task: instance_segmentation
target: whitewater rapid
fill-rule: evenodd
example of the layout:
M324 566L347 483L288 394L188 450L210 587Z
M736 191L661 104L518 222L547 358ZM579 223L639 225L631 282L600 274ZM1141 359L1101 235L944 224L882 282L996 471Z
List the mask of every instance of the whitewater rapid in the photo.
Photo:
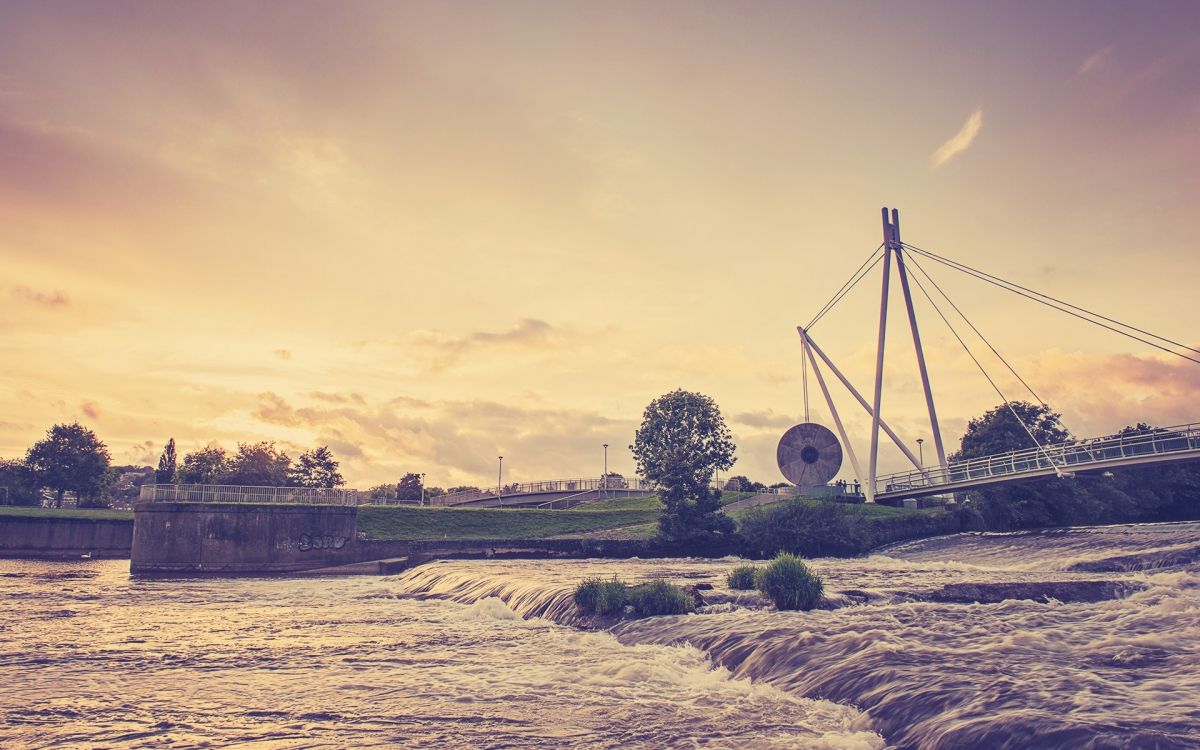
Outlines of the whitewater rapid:
M331 748L356 747L569 748L1190 748L1200 744L1200 524L1188 523L965 535L906 543L862 559L811 561L827 583L826 608L806 613L776 613L755 594L729 591L722 580L736 560L443 561L384 578L156 580L131 579L125 561L0 562L0 661L0 748L182 747ZM631 581L659 577L698 587L707 602L697 614L613 622L579 617L570 596L578 580L615 575Z

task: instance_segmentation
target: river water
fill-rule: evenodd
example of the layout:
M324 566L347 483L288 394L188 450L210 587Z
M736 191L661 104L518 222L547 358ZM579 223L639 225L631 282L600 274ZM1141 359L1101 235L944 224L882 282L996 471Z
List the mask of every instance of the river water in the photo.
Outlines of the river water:
M1200 524L1185 523L952 536L903 544L864 559L812 561L826 581L829 608L801 614L773 612L756 595L729 591L721 582L734 560L530 561L444 561L383 578L149 580L130 578L125 561L0 561L1 748L229 747L282 748L369 747L572 748L610 747L819 748L1200 748ZM706 603L697 614L612 623L590 622L577 616L569 596L577 581L596 575L631 580L659 577L702 586Z

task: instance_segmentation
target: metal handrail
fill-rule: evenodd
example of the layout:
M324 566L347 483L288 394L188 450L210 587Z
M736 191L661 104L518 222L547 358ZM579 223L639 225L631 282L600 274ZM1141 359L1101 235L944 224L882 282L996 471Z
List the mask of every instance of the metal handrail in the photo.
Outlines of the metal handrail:
M444 506L456 505L481 499L500 497L511 495L559 492L573 492L577 493L600 489L612 489L642 491L654 491L658 485L640 478L613 478L582 478L545 480L509 485L501 488L498 494L496 489L478 490L467 490L428 499L431 505Z
M883 492L938 486L997 476L1003 476L1050 469L1061 475L1068 473L1076 466L1092 462L1174 453L1200 449L1200 422L1182 425L1080 440L997 454L963 461L949 462L946 467L938 466L884 475L877 478L877 486L884 487Z
M358 490L293 487L189 484L150 484L140 487L139 500L145 502L171 502L295 504L358 506Z

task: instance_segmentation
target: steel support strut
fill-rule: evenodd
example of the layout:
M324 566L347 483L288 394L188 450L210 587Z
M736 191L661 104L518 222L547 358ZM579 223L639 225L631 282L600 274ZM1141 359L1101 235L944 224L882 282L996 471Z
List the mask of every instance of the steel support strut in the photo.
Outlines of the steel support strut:
M871 406L862 395L812 338L803 328L798 327L798 330L810 348L830 369L844 386L858 402L870 417L874 416ZM880 419L879 424L882 431L889 436L898 448L909 460L916 469L922 470L918 457L904 444L896 433L884 420Z
M858 460L826 383L821 370L812 353L807 333L802 327L796 327L802 339L803 355L810 364L826 402L839 435L855 473L856 479L863 476Z
M913 339L915 351L937 455L939 466L944 469L947 463L944 446L932 393L921 339L912 299L900 235L900 226L898 210L892 208L892 219L891 226L897 267Z

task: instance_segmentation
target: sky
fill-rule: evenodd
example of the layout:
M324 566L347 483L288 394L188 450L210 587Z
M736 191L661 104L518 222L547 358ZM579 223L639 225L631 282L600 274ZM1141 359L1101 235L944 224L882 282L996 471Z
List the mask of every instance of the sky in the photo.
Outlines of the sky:
M1200 191L1200 5L1192 2L606 3L48 2L0 2L0 457L18 457L54 423L77 420L96 431L119 463L152 464L172 436L183 453L205 445L275 440L291 454L329 444L351 486L364 487L425 471L429 485L488 484L503 454L505 482L599 475L607 442L609 469L632 475L631 443L645 404L676 387L703 392L718 402L739 446L734 472L775 483L775 447L784 430L805 418L798 326L807 323L881 241L880 207L899 207L905 241L1194 346L1200 343L1195 222ZM927 262L927 271L1077 435L1105 435L1137 420L1166 425L1199 419L1200 366L1082 323ZM969 421L1001 401L919 292L916 305L942 428L952 450ZM873 380L880 277L878 268L812 329L813 338L865 393ZM892 295L882 416L908 441L931 438L900 294ZM837 388L835 395L859 455L865 454L870 420ZM1006 397L1029 397L979 342L972 345ZM811 420L831 424L814 382L810 383ZM884 443L881 470L905 469L901 452Z

